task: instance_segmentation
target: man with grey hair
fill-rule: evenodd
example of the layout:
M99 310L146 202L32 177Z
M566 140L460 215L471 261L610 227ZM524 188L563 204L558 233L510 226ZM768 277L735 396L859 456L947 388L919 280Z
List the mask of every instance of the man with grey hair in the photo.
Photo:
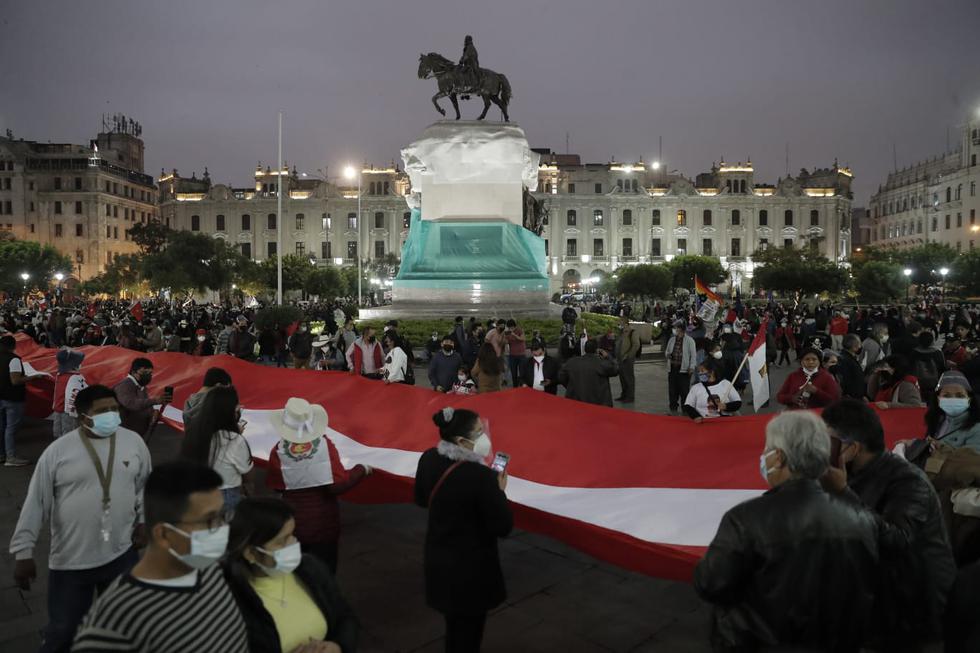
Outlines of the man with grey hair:
M819 418L806 410L783 413L767 424L765 448L759 463L760 473L771 488L764 495L737 505L724 515L715 537L695 571L694 582L697 593L714 606L711 641L715 651L765 650L770 647L799 647L792 650L857 651L865 637L865 628L872 611L878 559L877 530L874 516L857 503L832 497L821 488L818 480L829 465L831 446L828 430Z
M861 363L862 355L862 343L860 337L852 332L843 336L841 353L838 357L837 375L841 389L841 396L862 400L867 395L867 385Z

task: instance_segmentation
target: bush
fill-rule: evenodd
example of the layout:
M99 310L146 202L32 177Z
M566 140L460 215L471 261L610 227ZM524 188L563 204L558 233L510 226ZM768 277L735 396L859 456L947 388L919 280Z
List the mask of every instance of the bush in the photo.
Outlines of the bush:
M279 306L276 305L263 308L257 312L254 321L255 325L258 329L262 329L284 327L303 319L303 310L296 306L287 305Z
M437 333L439 338L452 331L454 323L452 318L434 320L420 320L398 319L398 332L403 337L407 337L412 347L422 347L431 337L432 333ZM558 345L561 326L561 320L556 318L548 319L525 318L516 320L529 342L533 331L538 330L548 345ZM616 317L591 313L583 313L580 318L590 334L598 335L615 326L618 321ZM366 326L373 326L380 335L387 320L376 319L358 321L358 328L362 329ZM464 317L464 323L468 323L469 317ZM481 318L484 324L488 318Z

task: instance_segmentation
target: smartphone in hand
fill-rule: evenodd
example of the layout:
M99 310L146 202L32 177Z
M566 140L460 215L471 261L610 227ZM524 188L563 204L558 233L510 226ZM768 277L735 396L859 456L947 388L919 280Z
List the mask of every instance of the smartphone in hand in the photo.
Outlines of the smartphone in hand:
M500 474L504 473L509 463L510 455L503 452L497 452L490 466L495 471Z

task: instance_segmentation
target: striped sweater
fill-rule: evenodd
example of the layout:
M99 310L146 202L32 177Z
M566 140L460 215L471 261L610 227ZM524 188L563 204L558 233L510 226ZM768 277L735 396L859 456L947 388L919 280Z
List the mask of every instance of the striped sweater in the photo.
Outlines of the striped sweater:
M215 563L199 573L196 587L166 587L149 584L126 574L118 579L97 599L76 633L72 651L78 652L191 653L204 652L243 653L248 651L247 636L243 619L223 576L220 566Z

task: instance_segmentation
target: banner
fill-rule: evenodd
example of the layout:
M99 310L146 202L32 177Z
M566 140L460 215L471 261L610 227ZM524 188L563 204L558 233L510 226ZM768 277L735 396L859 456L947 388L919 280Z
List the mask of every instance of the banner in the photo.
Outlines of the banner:
M347 466L363 462L378 470L344 498L362 502L411 502L414 475L419 455L439 441L431 416L446 405L473 410L488 419L493 448L510 454L508 495L519 528L553 537L605 561L652 576L689 581L695 565L713 537L724 512L740 502L758 495L766 489L758 471L758 457L764 446L764 426L773 415L738 416L695 423L684 417L661 416L585 404L525 388L472 396L445 395L414 386L389 385L343 373L263 367L228 356L195 357L177 353L144 353L109 346L80 348L87 355L81 370L90 384L114 385L127 375L132 358L145 355L155 363L151 394L173 385L175 401L163 414L169 423L181 428L179 406L199 388L206 369L217 366L229 371L246 411L246 435L258 464L266 460L277 439L268 420L269 411L281 409L291 395L324 405L328 413L330 436ZM923 409L893 409L881 412L889 443L923 434ZM43 348L19 334L18 353L39 371L56 371L55 350ZM29 384L28 414L43 416L50 412L53 382L43 380Z
M766 341L768 326L768 318L761 323L747 353L753 397L753 406L757 413L769 400L771 391L767 365L766 348Z

